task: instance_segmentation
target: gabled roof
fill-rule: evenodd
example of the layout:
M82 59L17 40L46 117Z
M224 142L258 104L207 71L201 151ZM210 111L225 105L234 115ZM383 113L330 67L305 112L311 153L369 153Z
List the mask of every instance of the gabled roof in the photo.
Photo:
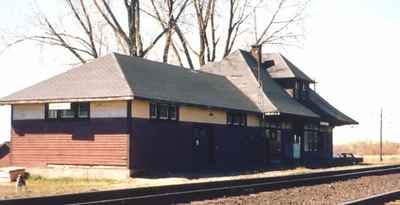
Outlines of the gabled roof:
M274 113L278 112L278 110L271 101L267 98L263 92L259 89L257 80L251 70L252 69L248 69L248 65L239 51L236 51L231 54L220 61L207 63L207 64L201 67L201 70L209 73L216 74L223 76L227 78L239 89L251 99L259 108L260 112L269 113Z
M271 78L269 74L265 69L261 69L261 78L264 92L266 96L273 104L277 109L278 112L287 114L317 118L319 118L319 115L315 113L294 99L286 93L281 86L280 86ZM247 64L248 68L254 72L257 72L257 62L250 52L240 50L239 52Z
M294 78L302 80L309 82L314 82L313 80L298 68L296 66L280 53L267 53L262 55L264 63L266 61L271 61L271 59L274 63L273 65L267 68L268 71L272 79L273 78Z
M116 54L112 54L97 59L90 63L85 64L8 96L0 99L0 104L16 104L21 103L65 101L68 102L75 101L108 99L112 100L117 99L131 99L135 97L149 99L171 101L196 105L231 109L255 112L260 112L255 104L229 81L225 77L211 74L199 71L195 71L175 66L147 60L141 58Z
M322 119L332 123L336 125L357 124L359 123L338 110L330 104L317 93L314 91L310 89L309 92L309 103L312 110L320 115Z

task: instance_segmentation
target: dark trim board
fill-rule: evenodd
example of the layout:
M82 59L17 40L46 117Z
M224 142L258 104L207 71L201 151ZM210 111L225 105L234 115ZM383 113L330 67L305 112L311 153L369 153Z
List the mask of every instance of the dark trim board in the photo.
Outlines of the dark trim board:
M73 138L79 139L81 136L83 140L84 139L88 139L94 136L94 134L128 134L128 126L126 118L98 118L87 120L88 119L62 120L13 120L13 124L12 129L17 135L22 136L26 134L71 134Z
M127 103L127 130L128 134L127 143L128 150L129 150L127 154L127 158L128 168L131 169L132 169L133 165L131 162L131 157L130 150L132 150L133 140L131 140L132 134L132 100L128 100Z

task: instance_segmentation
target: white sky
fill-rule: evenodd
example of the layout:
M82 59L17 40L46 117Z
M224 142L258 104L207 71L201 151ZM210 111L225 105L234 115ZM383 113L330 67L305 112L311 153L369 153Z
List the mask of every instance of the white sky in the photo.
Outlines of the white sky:
M343 143L362 140L379 140L379 111L382 106L384 110L384 139L400 142L400 134L399 120L395 117L400 115L400 100L397 96L397 79L400 67L398 60L400 53L400 1L393 0L383 0L379 1L369 0L314 0L308 12L308 18L306 22L307 38L302 49L294 48L288 48L280 51L302 70L318 81L317 91L333 105L359 122L361 125L339 127L334 129L334 143ZM42 50L32 44L22 44L9 50L0 57L0 97L4 96L62 72L70 68L68 64L70 59L62 52ZM0 10L0 32L5 32L16 29L23 30L30 21L31 0L5 1ZM10 136L10 110L8 106L1 106L0 111L0 142L8 140ZM41 10L60 6L53 1L48 1ZM268 51L268 47L263 49Z

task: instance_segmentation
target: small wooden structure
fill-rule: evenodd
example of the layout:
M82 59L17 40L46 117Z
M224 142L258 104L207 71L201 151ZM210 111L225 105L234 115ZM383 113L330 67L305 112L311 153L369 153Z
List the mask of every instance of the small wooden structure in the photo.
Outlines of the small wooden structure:
M17 177L21 174L23 177L25 174L25 168L21 167L5 167L0 169L0 182L12 182L16 181Z

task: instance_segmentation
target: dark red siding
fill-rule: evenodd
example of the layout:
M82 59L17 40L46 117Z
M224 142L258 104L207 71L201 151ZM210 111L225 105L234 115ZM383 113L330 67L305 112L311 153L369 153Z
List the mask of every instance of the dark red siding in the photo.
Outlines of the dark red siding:
M10 166L10 151L8 146L6 145L2 145L4 146L0 146L0 167L3 167Z
M126 119L92 119L90 120L54 121L38 120L29 120L13 121L13 132L11 140L11 147L12 152L11 161L13 165L30 167L35 166L44 166L50 164L85 165L127 166L128 154L128 141L127 124Z

